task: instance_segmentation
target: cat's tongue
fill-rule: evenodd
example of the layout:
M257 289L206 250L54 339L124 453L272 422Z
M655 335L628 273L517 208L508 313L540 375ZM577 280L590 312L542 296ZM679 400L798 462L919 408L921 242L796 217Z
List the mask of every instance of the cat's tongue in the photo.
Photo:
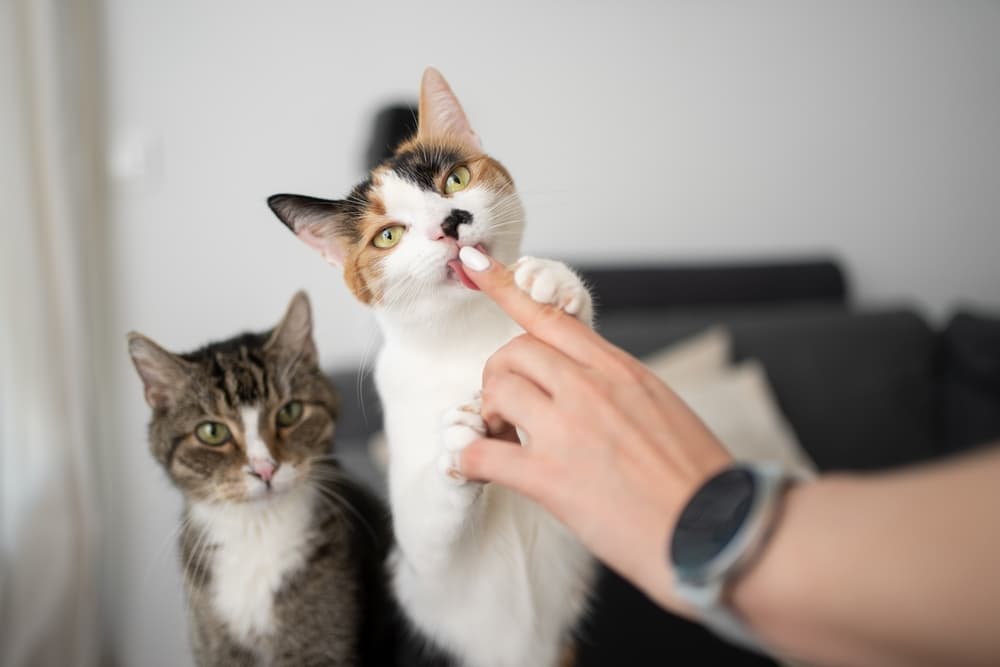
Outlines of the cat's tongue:
M465 271L463 266L460 260L456 258L451 260L447 263L461 283L466 287L473 290L479 290L478 286L471 280ZM485 250L482 244L477 244L473 246L485 254Z

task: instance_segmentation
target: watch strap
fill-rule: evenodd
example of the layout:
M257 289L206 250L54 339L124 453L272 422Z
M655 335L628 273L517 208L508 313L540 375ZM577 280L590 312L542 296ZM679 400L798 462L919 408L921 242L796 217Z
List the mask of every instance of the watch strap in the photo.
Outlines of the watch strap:
M698 608L700 621L709 629L722 638L743 648L762 653L766 652L762 643L739 616L722 602L723 590L722 582L717 581L703 586L692 586L682 583L677 583L677 591L683 599Z

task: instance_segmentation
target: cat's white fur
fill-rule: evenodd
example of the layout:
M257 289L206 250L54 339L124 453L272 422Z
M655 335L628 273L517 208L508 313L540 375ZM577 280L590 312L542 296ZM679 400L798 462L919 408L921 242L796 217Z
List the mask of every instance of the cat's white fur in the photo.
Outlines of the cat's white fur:
M594 562L579 542L541 507L502 486L471 483L454 477L455 455L485 431L475 399L488 356L522 331L486 297L462 286L448 275L447 260L456 257L460 246L483 243L494 257L507 263L517 256L524 216L514 193L502 196L473 187L448 199L389 174L379 190L389 216L409 226L401 242L382 264L385 302L374 307L385 339L376 363L376 382L384 410L389 453L389 490L398 547L393 560L395 592L414 624L469 666L523 667L556 665L585 606L594 571ZM539 301L567 306L588 323L591 317L590 297L577 275L560 262L522 257L515 271L516 282ZM459 226L459 242L436 239L440 221L455 207L473 213L473 223Z
M392 559L395 592L410 619L429 637L471 667L550 667L556 664L583 612L595 572L595 562L571 534L538 505L501 486L467 482L454 474L459 451L485 432L476 398L486 360L521 331L498 307L480 293L462 286L449 267L462 246L482 245L496 260L510 265L518 259L524 222L522 205L511 184L472 175L468 186L447 196L415 184L400 174L382 169L373 175L372 188L384 207L384 219L405 227L400 241L378 261L377 277L367 284L385 341L376 361L375 378L383 407L389 454L388 483L397 546ZM429 139L427 149L433 152L435 140L445 139L450 146L460 144L469 154L481 154L481 145L450 88L438 72L428 68L421 84L418 140ZM578 276L561 262L524 257L517 262L514 281L537 301L556 305L589 323L592 317L591 298ZM344 234L322 227L339 223L312 205L295 204L295 196L277 195L271 207L297 235L335 265L345 260ZM455 208L466 212L455 239L442 234L442 224Z
M295 466L289 464L278 468L271 482L275 493L266 499L266 484L246 471L247 498L263 498L255 502L196 502L190 506L190 520L205 532L197 549L211 550L212 598L215 609L237 641L250 645L254 637L266 636L274 632L273 600L284 579L305 565L308 530L317 498L315 490L309 484L295 484ZM241 415L249 453L270 458L270 452L257 433L258 413L257 408L242 408Z

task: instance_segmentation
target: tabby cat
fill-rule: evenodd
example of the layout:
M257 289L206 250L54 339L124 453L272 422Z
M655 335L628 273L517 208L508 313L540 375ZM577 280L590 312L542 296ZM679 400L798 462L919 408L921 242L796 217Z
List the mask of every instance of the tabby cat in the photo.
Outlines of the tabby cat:
M185 354L172 354L138 333L129 334L128 347L152 411L148 440L153 455L185 498L180 543L195 658L199 665L352 665L391 663L392 642L385 639L388 609L384 561L391 539L387 510L368 493L345 477L330 452L338 410L338 395L319 367L311 330L310 306L304 292L295 295L282 321L271 332L243 334Z
M484 485L462 479L455 466L459 451L486 432L477 397L485 362L496 349L522 332L496 305L475 289L457 257L462 246L474 246L507 264L517 260L525 217L509 172L484 152L451 88L435 69L427 69L422 80L417 133L341 201L294 195L274 195L268 204L284 224L331 263L342 268L348 287L375 312L385 340L376 363L375 379L383 407L389 452L388 482L397 546L392 558L394 590L410 621L428 638L462 664L477 667L545 667L561 663L571 653L572 632L584 610L594 574L594 562L577 540L538 505L499 485ZM589 324L592 317L591 297L578 276L563 263L523 256L514 267L515 282L538 302L555 304Z

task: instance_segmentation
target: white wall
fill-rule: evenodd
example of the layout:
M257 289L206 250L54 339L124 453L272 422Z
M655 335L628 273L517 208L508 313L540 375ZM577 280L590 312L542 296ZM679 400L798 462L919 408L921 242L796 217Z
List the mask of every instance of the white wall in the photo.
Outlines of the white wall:
M961 301L1000 308L1000 4L993 2L565 2L279 3L107 0L110 135L115 184L112 229L116 308L123 349L116 373L119 394L122 534L116 632L124 664L177 665L187 658L171 532L179 504L144 447L145 406L125 353L124 332L137 328L175 350L274 322L294 290L305 286L313 296L322 356L329 365L354 364L369 346L375 329L334 273L279 225L263 202L277 190L340 196L358 179L371 113L385 102L413 98L424 65L434 64L447 75L488 148L513 171L530 214L526 251L588 261L669 260L830 252L844 260L861 301L909 301L940 317Z

